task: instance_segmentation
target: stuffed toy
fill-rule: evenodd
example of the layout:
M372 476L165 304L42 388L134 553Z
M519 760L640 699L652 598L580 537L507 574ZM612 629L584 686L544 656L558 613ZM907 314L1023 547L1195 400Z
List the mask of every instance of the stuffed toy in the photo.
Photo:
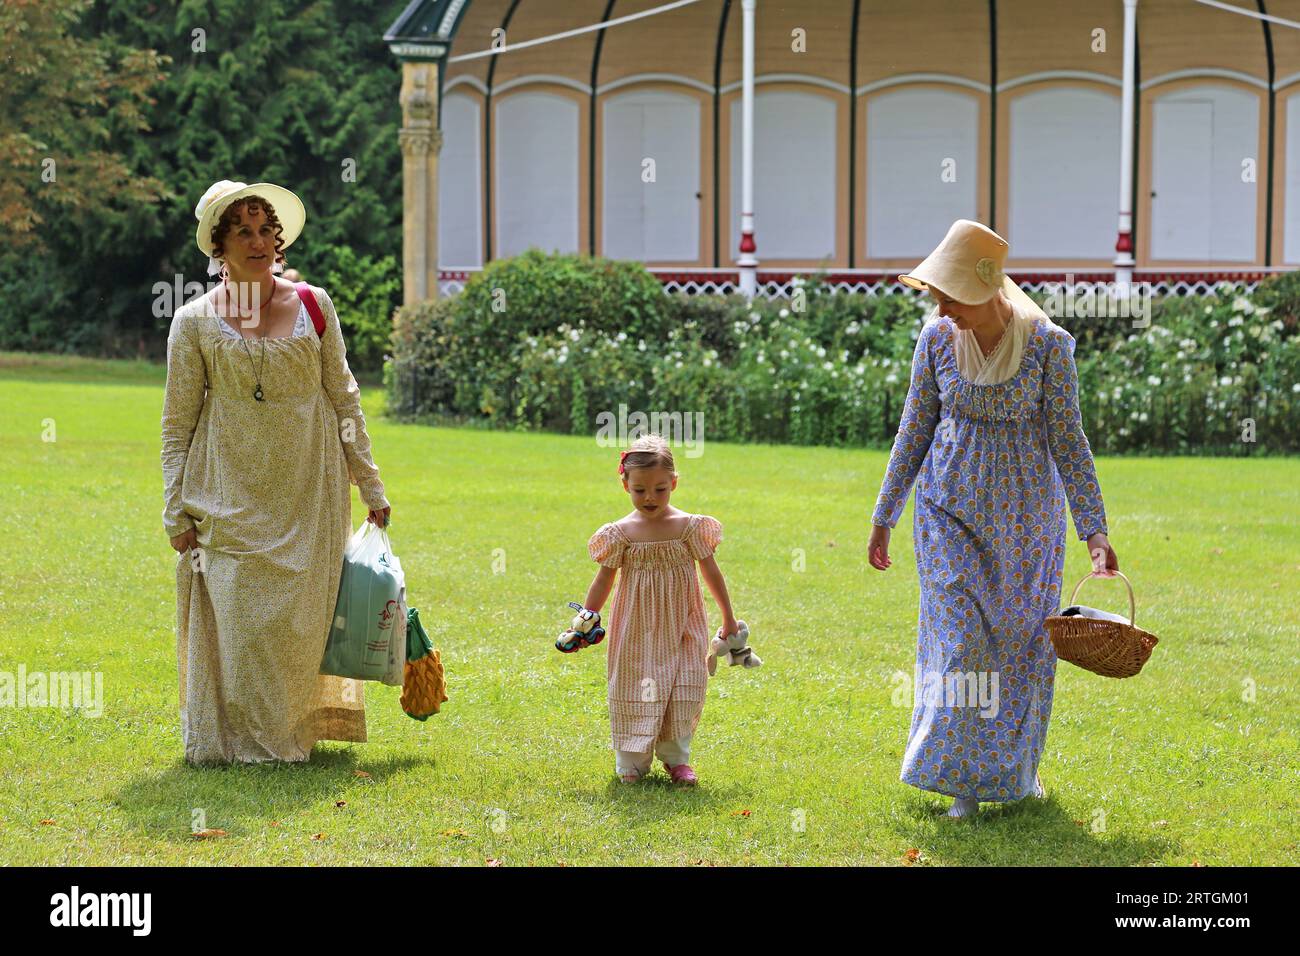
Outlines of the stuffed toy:
M745 622L737 620L737 632L730 635L714 637L710 643L710 652L707 663L709 675L715 675L718 657L725 654L731 666L741 665L746 668L757 668L763 663L748 645L749 630Z
M412 718L423 721L431 715L439 712L442 703L448 700L445 690L445 675L439 652L434 649L431 641L421 625L416 607L407 610L407 653L400 703L405 713Z
M606 633L604 628L600 626L600 616L598 612L589 610L577 602L568 602L569 607L579 612L573 619L569 628L564 631L555 642L556 649L564 653L573 653L586 647L596 645L602 641Z

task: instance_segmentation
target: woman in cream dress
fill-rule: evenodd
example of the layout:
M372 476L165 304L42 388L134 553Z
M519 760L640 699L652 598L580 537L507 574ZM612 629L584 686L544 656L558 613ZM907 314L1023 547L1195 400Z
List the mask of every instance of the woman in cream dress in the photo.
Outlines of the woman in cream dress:
M349 369L338 317L327 292L312 289L326 322L319 335L293 285L274 276L282 267L284 250L301 231L305 216L299 198L279 186L221 181L208 190L198 205L198 244L228 281L177 309L168 335L168 369L162 421L165 530L177 552L177 645L182 733L187 762L305 761L317 739L364 741L367 736L361 683L318 674L341 577L344 546L351 533L351 479L371 513L367 520L386 525L390 510L371 452L358 387Z

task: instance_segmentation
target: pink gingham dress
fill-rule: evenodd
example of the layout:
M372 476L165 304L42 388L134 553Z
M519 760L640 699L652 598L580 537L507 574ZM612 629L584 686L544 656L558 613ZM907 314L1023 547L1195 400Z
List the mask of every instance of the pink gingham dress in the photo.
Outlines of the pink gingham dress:
M617 523L605 523L589 540L589 555L603 566L620 570L608 617L608 701L614 749L633 752L648 752L658 740L678 740L694 733L702 711L708 678L706 664L710 634L695 563L712 555L722 538L722 527L715 517L691 514L681 537L664 541L640 542L630 541Z

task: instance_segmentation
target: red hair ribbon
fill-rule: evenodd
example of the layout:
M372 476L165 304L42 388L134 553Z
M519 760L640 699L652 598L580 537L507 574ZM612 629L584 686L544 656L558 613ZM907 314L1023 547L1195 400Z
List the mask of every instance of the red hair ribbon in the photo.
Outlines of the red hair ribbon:
M620 459L618 469L618 474L622 475L625 474L624 460L631 450L623 450L620 454Z

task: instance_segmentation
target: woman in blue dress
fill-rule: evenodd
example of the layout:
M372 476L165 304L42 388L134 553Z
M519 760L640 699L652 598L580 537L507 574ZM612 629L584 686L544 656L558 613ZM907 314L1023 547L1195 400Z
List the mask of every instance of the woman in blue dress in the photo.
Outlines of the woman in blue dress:
M1073 336L1051 321L1002 271L1008 243L981 224L959 219L936 250L900 281L931 294L935 306L923 326L915 349L908 395L872 519L868 561L880 571L889 568L888 540L915 482L913 533L920 587L914 710L900 778L908 784L955 798L949 816L973 816L980 801L1003 802L1044 794L1038 771L1051 713L1056 656L1043 622L1058 612L1065 551L1065 504L1099 574L1119 569L1108 540L1106 517L1091 450L1080 421Z

